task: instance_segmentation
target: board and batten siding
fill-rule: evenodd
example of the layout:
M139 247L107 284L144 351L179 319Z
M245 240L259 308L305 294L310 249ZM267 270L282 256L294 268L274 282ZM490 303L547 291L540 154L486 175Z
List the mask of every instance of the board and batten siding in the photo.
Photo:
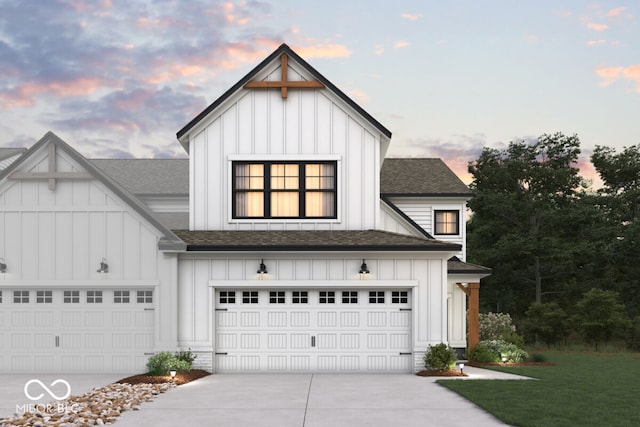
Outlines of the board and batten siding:
M261 253L257 254L218 255L214 254L182 254L179 259L178 320L178 344L180 348L189 348L205 357L215 351L215 285L229 281L248 281L256 288L278 288L278 284L296 282L296 289L321 288L327 284L340 282L340 288L351 289L385 288L395 281L412 281L416 285L412 288L413 308L412 345L417 370L421 365L426 346L448 341L446 263L446 254L431 254L428 260L424 254L388 256L383 257L378 254L284 254L280 257L270 258ZM362 281L358 272L364 256L371 273ZM263 280L259 280L256 270L262 258L269 272Z
M57 180L55 190L49 190L47 179L39 180L8 179L0 184L0 254L7 266L7 271L0 278L0 286L13 290L16 286L105 289L114 288L136 290L136 283L147 289L153 283L156 312L155 345L175 349L177 328L171 304L177 297L177 255L158 251L158 242L162 235L130 206L97 179ZM21 166L21 172L48 172L47 146L41 152L36 153ZM61 149L56 151L57 170L64 172L86 172L83 168ZM108 275L97 272L103 257L109 265ZM168 314L163 318L159 318L160 311Z
M240 90L215 109L213 115L197 126L189 138L190 166L190 230L324 230L367 229L376 228L379 222L379 196L380 132L327 89L313 90L289 89L287 99L282 99L279 90ZM338 162L338 218L334 220L233 220L231 212L231 164L232 160L292 160L334 160ZM311 79L301 73L290 60L288 73L290 80ZM264 80L277 80L280 76L279 65L260 78Z

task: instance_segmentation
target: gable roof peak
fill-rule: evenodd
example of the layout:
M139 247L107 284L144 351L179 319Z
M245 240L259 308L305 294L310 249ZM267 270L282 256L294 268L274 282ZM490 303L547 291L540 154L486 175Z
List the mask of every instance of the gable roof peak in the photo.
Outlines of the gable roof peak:
M302 67L327 89L331 91L352 108L361 116L375 127L382 134L391 139L391 132L355 102L320 73L285 43L282 43L279 47L270 54L240 80L177 132L176 137L188 153L188 139L184 137L197 125L208 116L219 106L253 79L257 74L274 61L278 59L281 55L285 54Z

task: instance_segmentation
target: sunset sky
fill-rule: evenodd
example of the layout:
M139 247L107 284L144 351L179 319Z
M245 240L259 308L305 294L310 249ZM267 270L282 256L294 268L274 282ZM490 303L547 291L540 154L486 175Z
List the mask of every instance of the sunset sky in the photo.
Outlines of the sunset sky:
M509 142L555 132L578 135L582 142L581 171L590 178L594 173L587 160L596 144L620 148L640 143L640 1L489 1L277 0L265 1L71 0L1 0L0 5L0 146L30 146L50 129L87 157L171 157L187 155L174 136L179 129L284 42L394 133L389 157L441 157L460 175L485 146L502 148Z

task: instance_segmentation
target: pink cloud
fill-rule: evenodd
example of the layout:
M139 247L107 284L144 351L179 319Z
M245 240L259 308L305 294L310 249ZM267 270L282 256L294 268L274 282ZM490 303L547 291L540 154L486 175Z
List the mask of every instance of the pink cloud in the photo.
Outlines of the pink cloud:
M601 86L607 87L621 79L630 80L636 85L635 90L636 92L640 93L640 64L627 67L600 67L595 70L596 74L604 80L598 84Z
M395 49L407 47L410 44L406 41L404 41L400 40L402 41L397 41L394 45Z
M351 56L351 51L346 46L339 44L327 43L321 42L308 46L298 46L293 48L299 55L306 59L315 58L342 58Z
M604 24L599 24L591 22L588 22L587 24L587 28L591 29L598 32L602 32L608 29L608 25Z
M74 80L42 82L38 82L30 81L0 95L0 109L10 109L14 107L34 106L35 102L35 98L41 95L52 94L61 97L85 96L93 93L102 88L114 86L115 81L94 77L82 77Z
M384 53L385 49L383 45L375 45L374 48L374 54L378 55L382 55Z
M609 10L606 14L606 16L611 18L620 17L627 8L625 7L619 7ZM627 16L631 16L629 15L627 14Z
M524 39L528 42L535 42L539 39L537 35L533 34L526 34L524 37Z
M369 100L369 96L364 92L360 90L356 89L348 91L349 96L353 98L359 103L364 103L368 101Z
M404 13L400 15L402 18L407 20L414 21L419 19L422 18L422 14L416 14Z
M586 42L587 45L589 46L593 46L602 44L606 43L606 40L604 39L601 39L597 40L591 40Z

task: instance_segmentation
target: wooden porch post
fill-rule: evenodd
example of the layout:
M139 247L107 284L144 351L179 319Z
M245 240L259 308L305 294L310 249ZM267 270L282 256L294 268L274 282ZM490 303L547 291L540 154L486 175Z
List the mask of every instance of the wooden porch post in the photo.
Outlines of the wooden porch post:
M468 325L468 336L467 343L468 349L479 343L479 295L480 283L469 283L467 288L469 300L468 311L468 317L467 321Z

